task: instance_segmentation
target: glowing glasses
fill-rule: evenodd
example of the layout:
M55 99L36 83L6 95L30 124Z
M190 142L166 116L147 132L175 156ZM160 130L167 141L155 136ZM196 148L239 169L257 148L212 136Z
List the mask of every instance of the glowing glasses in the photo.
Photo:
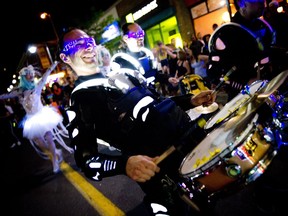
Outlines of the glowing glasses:
M74 53L78 51L80 49L85 49L89 46L96 47L96 43L94 39L95 38L89 37L87 38L81 38L71 41L64 43L64 47L62 51L63 53L68 54Z
M142 30L137 31L139 32L129 32L126 34L128 37L129 38L135 38L136 39L141 38L145 36L145 32Z

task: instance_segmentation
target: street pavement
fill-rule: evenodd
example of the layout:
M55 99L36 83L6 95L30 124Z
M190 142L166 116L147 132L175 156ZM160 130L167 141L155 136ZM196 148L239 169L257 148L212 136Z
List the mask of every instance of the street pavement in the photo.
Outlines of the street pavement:
M92 185L100 195L105 197L115 205L115 208L120 210L120 214L126 214L135 212L135 215L141 215L143 211L141 209L137 210L138 206L142 201L144 194L134 182L125 176L118 176L106 178L105 181L97 182L86 179L76 167L73 156L63 149L64 157L64 162L61 167L62 172L54 174L52 170L52 165L50 161L42 159L35 151L27 140L24 139L21 146L17 146L12 149L1 149L1 171L2 199L1 205L2 215L41 216L65 215L73 216L84 215L88 216L107 215L111 215L110 213L106 214L102 209L101 204L107 207L107 202L104 198L104 203L97 204L97 198L94 197L96 204L93 205L93 199L86 196L92 193L76 187L71 183L82 185ZM64 164L65 164L84 178L76 181L69 179L69 174L65 175ZM113 213L113 208L109 211Z

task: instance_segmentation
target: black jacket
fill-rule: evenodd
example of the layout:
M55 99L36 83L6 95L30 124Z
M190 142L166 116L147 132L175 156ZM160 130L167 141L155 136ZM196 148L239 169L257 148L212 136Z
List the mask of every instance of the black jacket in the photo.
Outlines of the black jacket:
M88 177L94 180L100 180L104 177L120 174L126 174L125 169L127 158L131 155L147 155L152 157L161 155L166 149L172 145L177 146L184 142L187 130L191 127L191 122L189 117L184 110L192 108L190 101L192 95L185 95L172 98L164 98L155 93L147 88L140 85L125 94L118 89L108 84L107 79L100 73L89 76L78 77L75 88L71 95L71 106L70 110L76 112L76 118L72 121L68 127L72 139L71 143L75 148L75 159L77 164L85 174ZM97 139L103 140L121 151L121 155L113 156L99 153ZM133 113L135 105L144 97L152 99L154 101L140 109L137 116ZM178 161L173 161L174 170L173 171L175 175L184 155L181 155ZM92 168L91 163L96 163L101 164L101 168ZM77 136L71 135L77 130L78 132ZM167 170L172 169L168 165ZM147 112L149 113L144 120Z

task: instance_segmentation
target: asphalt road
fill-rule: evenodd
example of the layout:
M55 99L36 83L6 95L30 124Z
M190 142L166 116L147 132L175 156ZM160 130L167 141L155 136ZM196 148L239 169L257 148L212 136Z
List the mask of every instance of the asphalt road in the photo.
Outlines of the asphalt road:
M117 176L105 179L105 181L98 182L87 180L76 167L73 156L63 149L64 157L64 163L61 164L62 172L55 174L52 171L52 164L48 161L40 158L32 147L29 142L23 140L22 145L11 149L1 149L1 159L2 175L1 173L2 197L1 208L3 212L10 213L5 215L33 215L37 216L66 215L73 216L84 215L88 216L107 215L120 214L127 214L142 215L141 205L138 213L137 207L141 204L144 195L136 183L125 176ZM105 197L98 200L96 198ZM95 195L98 197L89 197ZM96 192L90 192L95 190Z

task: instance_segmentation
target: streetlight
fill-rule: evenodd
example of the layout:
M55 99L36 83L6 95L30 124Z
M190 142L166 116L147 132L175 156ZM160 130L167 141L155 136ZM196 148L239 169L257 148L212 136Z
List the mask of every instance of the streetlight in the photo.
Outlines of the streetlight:
M40 14L40 18L43 19L49 18L48 19L50 20L54 33L56 37L57 42L58 44L59 38L58 33L57 32L53 21L51 15L45 12L44 12Z

